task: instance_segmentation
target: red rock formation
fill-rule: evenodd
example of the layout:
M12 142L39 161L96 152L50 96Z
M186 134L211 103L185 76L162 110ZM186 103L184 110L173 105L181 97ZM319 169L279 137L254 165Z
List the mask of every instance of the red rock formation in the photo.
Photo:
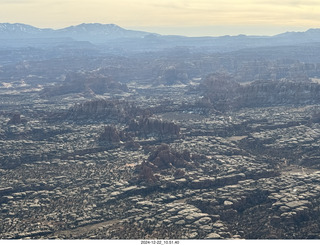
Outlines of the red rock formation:
M129 90L126 85L119 82L115 81L110 77L101 75L102 74L97 74L93 72L84 73L78 72L79 73L68 74L65 80L63 85L60 85L46 88L43 92L41 96L47 97L67 94L72 93L86 93L90 91L95 94L114 93L125 92Z
M244 107L254 107L280 105L293 105L316 104L320 102L320 84L311 81L307 79L302 79L298 81L294 80L259 80L245 85L241 85L233 80L235 79L223 74L213 74L205 78L200 85L199 88L210 101L202 100L198 103L200 106L202 101L206 101L208 103L202 105L204 107L209 107L211 106L219 110L237 109Z
M115 127L111 126L107 126L104 128L104 132L101 134L99 139L102 141L105 141L113 144L121 142L120 141L120 134L118 130Z
M132 120L129 125L128 130L129 131L135 132L137 136L142 137L152 137L167 138L178 137L180 134L180 127L174 123L172 122L168 122L156 119L146 118L148 117L144 117L137 120Z
M190 154L191 153L186 150L182 153L177 152L169 148L170 147L166 144L162 144L153 150L150 155L148 159L148 161L149 161L153 163L160 169L166 169L175 167L177 168L192 167L191 162Z
M143 182L147 184L155 184L158 180L158 179L154 174L154 172L155 166L145 161L142 164L137 167L137 169L139 172L139 174L137 180L139 182Z
M93 100L82 103L77 104L69 109L67 117L75 119L80 118L86 118L91 119L89 118L99 119L104 118L113 120L118 121L127 121L139 115L145 115L146 111L137 107L129 102L121 100L108 100L100 99L98 100Z

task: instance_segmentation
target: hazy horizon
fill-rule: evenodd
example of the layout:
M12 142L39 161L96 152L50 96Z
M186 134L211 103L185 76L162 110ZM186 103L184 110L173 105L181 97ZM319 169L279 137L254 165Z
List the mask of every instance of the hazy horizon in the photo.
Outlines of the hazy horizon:
M156 33L162 35L178 35L190 37L202 37L207 36L216 37L229 35L232 36L242 35L255 36L272 36L283 33L288 32L302 32L306 31L312 28L295 28L287 29L284 27L280 27L276 28L272 27L264 27L262 31L261 28L254 27L240 26L242 27L232 26L186 26L182 27L174 26L169 27L159 26L147 27L149 26L130 26L128 27L119 25L116 23L112 23L86 22L88 23L83 22L76 24L55 28L50 26L39 26L27 23L17 22L3 22L1 23L18 24L23 24L32 26L37 28L44 29L51 29L56 30L66 28L71 26L75 26L83 24L114 24L118 26L127 30L139 31L143 31L152 33Z
M138 26L136 27L130 27L128 28L124 27L122 28L133 30L152 32L157 33L163 35L179 35L192 37L209 36L215 37L228 35L233 36L239 35L260 36L271 36L279 34L286 32L295 32L306 31L311 28L292 28L288 29L281 27L276 28L272 27L263 27L263 30L261 30L261 27L235 26L190 26L176 27L174 26L170 27L156 26L150 27Z
M49 28L58 29L83 23L114 23L126 29L154 32L165 35L208 36L237 35L241 34L250 35L274 35L288 31L304 31L308 29L320 27L320 3L312 0L303 1L295 0L273 1L258 0L254 1L250 0L240 1L233 0L227 1L217 0L213 1L207 0L178 0L174 1L164 0L160 2L155 0L121 0L117 1L105 0L65 0L2 0L0 4L0 22L23 23L42 28Z

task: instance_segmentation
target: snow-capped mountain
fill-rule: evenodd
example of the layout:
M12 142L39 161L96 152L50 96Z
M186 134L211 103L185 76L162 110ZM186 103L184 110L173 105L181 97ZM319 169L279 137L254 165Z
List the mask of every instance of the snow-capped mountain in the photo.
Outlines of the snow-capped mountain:
M173 36L167 36L141 31L128 30L114 24L85 23L56 30L47 28L43 29L23 24L18 24L0 23L0 48L4 48L13 46L22 47L31 47L44 45L71 42L74 46L74 42L81 41L89 42L94 45L97 44L104 44L107 48L117 50L160 50L173 47L184 47L199 48L205 50L215 52L226 52L250 48L280 46L287 46L304 45L307 43L320 43L320 29L310 29L304 32L288 32L273 36L248 36L244 35L216 37L195 37Z
M51 29L42 29L34 27L30 25L23 24L17 23L13 24L7 23L0 23L0 37L1 39L6 38L17 38L21 37L22 38L31 37L35 37L38 35L42 35L46 33L50 33L54 31Z
M116 37L142 37L148 34L149 33L138 31L133 31L124 29L117 25L113 24L106 24L92 23L86 24L85 23L75 26L71 26L66 28L57 30L56 32L60 34L83 35L93 35L97 36Z
M46 29L38 28L28 25L18 23L14 24L6 23L0 23L0 39L6 39L29 38L72 38L77 41L89 41L95 43L105 42L105 40L121 38L140 38L150 34L150 33L139 31L135 31L127 30L118 26L114 24L100 24L96 23L88 24L82 24L68 27L61 29L56 30L47 28Z

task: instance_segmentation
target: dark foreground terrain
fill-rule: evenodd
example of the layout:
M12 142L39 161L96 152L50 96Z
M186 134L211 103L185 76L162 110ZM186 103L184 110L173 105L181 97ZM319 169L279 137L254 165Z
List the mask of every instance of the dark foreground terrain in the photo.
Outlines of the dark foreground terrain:
M124 55L122 50L109 52L100 47L65 46L59 43L51 47L31 48L12 47L2 50L0 76L0 239L276 239L320 239L320 79L320 63L312 51L308 57L298 55L309 50L296 47L297 56L286 58L293 46L259 48L221 53L210 52L186 47L174 47L160 51L141 51ZM306 47L318 49L317 42Z

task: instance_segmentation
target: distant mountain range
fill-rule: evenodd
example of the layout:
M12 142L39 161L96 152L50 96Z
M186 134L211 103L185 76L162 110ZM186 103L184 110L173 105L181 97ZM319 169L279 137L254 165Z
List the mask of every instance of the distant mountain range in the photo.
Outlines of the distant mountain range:
M107 45L108 47L133 50L139 51L144 50L156 50L174 47L186 47L199 49L209 51L221 52L232 51L248 48L282 46L289 46L304 45L308 43L320 43L320 29L310 29L305 32L288 32L273 36L248 36L244 35L232 36L210 37L202 37L168 36L152 33L140 31L128 30L114 24L103 24L95 23L78 25L56 30L48 28L43 29L23 24L18 24L0 23L0 48L11 46L16 46L20 47L27 46L37 46L47 44L54 45L64 43L69 43L82 41L89 42L94 45Z
M139 31L135 31L127 30L118 26L114 24L101 24L97 23L87 24L81 24L76 26L72 26L65 28L56 30L48 28L43 29L34 27L32 26L18 23L14 24L6 23L2 23L0 26L0 39L25 38L61 38L70 37L78 41L85 41L102 42L108 39L125 38L140 38L145 36L150 33Z

